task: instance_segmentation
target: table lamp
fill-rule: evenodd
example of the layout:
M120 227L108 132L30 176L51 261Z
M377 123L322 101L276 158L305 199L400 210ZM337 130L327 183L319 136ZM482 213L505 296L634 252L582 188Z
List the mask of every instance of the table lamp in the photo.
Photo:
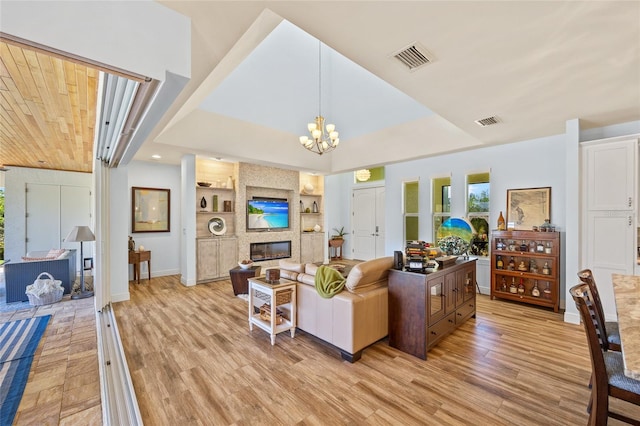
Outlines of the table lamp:
M65 239L65 242L80 242L81 246L80 256L81 262L80 292L78 293L72 294L71 299L79 299L91 297L94 295L94 291L85 291L84 272L83 243L85 241L95 241L95 237L94 235L88 226L75 226Z

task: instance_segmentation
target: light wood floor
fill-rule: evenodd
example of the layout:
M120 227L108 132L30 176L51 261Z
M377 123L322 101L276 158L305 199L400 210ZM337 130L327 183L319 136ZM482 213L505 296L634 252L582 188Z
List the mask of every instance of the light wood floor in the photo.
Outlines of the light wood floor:
M585 337L581 327L562 322L562 315L545 310L478 296L478 317L469 321L429 353L428 360L424 361L389 347L385 339L365 350L360 361L351 364L341 359L338 351L299 331L293 340L287 333L278 335L275 346L271 346L268 335L260 329L248 332L246 301L233 296L229 280L188 287L181 286L176 275L130 285L132 300L115 304L115 310L130 370L144 422L149 425L306 424L551 425L586 425L590 367ZM640 419L639 408L617 402L616 406ZM612 419L609 424L620 424Z
M26 387L14 421L14 425L101 425L102 415L99 380L94 299L71 300L67 294L60 303L0 313L0 323L51 314L52 316L36 351Z

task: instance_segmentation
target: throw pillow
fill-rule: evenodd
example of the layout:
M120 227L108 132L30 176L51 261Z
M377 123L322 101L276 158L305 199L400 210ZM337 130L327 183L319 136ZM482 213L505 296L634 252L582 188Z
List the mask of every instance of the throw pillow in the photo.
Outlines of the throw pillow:
M66 249L50 249L46 256L48 258L57 258L66 251L64 250Z
M51 260L55 258L50 257L27 257L25 256L21 258L24 261L38 261Z

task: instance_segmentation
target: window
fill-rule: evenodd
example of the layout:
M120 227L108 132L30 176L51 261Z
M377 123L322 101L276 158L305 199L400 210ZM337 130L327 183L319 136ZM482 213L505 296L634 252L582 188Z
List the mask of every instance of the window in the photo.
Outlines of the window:
M370 182L375 181L383 181L385 178L385 170L383 166L378 167L367 169L361 169L354 172L354 183L361 184Z
M437 232L440 227L446 220L450 218L451 204L451 177L443 177L441 178L434 178L432 181L432 207L433 221L432 219L433 227L433 239L437 244Z
M417 181L404 182L403 195L404 201L403 205L404 209L404 229L405 241L410 241L419 240L419 215L418 217L419 209L419 185Z
M474 228L476 232L472 238L470 250L470 254L482 256L488 256L489 245L488 240L489 224L490 186L489 179L490 173L467 174L467 216Z

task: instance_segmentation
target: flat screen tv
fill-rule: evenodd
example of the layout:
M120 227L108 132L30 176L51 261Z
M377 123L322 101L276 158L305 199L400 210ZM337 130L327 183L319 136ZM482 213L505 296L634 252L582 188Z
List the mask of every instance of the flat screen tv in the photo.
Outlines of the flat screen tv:
M247 201L247 231L262 231L283 230L289 228L289 205L288 200L284 199L262 198L255 198Z

